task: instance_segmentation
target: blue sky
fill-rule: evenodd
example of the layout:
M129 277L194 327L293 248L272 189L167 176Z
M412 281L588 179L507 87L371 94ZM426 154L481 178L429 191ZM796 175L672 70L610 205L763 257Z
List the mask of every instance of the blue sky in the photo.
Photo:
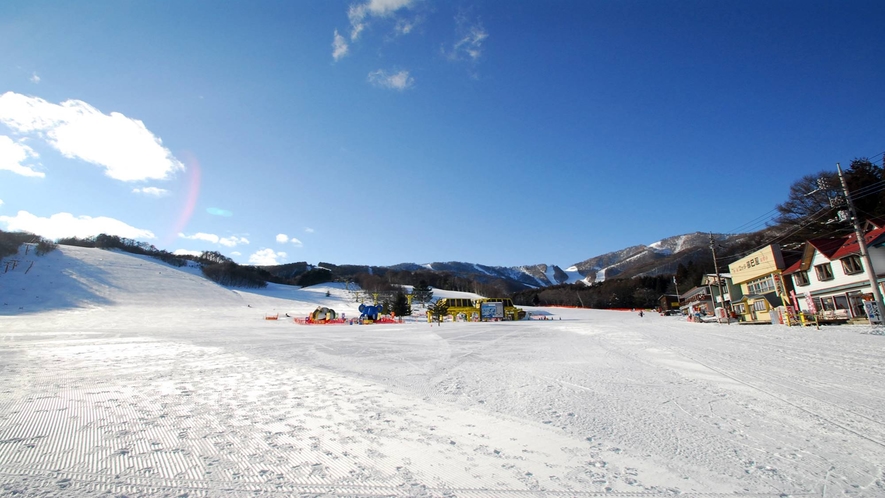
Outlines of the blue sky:
M691 231L733 232L785 201L790 184L802 176L885 151L885 4L878 2L575 1L534 2L401 0L280 2L126 1L59 2L11 0L0 6L0 229L25 229L50 237L107 232L148 241L166 250L217 250L242 263L324 262L380 265L454 260L496 265L551 263L565 266L602 253Z

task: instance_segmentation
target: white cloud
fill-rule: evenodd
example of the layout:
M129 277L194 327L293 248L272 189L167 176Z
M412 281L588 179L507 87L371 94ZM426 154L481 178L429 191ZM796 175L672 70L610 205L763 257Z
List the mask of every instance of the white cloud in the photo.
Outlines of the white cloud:
M198 232L198 233L191 235L187 235L183 233L178 233L178 237L190 240L197 240L209 242L215 244L219 244L228 247L234 247L238 245L245 245L250 243L250 241L243 237L232 236L228 237L220 237L217 235L209 233Z
M414 83L414 79L410 76L408 71L403 70L393 74L389 74L385 71L380 69L369 73L368 77L368 81L375 86L385 88L401 91L411 87Z
M33 169L33 167L23 164L27 160L40 157L35 151L28 146L22 143L13 141L10 137L0 135L0 170L6 170L19 175L33 177L45 177L45 173Z
M162 197L167 195L171 192L169 190L153 187L145 187L143 188L136 188L132 190L133 193L142 194L155 197Z
M74 216L69 213L59 213L52 215L48 218L39 217L26 211L20 211L14 216L0 216L0 223L6 224L6 229L12 231L27 231L51 239L56 239L66 237L88 237L104 233L134 239L152 239L156 236L149 230L136 228L116 219L106 217Z
M453 45L451 51L445 54L451 60L460 60L465 56L472 61L477 61L482 54L482 45L489 35L479 21L471 22L464 16L460 16L455 19L457 24L456 31L457 40Z
M30 81L36 84L38 84L41 80L41 79L37 74L36 72L33 72L31 78L30 76Z
M305 229L306 234L307 233L313 233L316 231L313 228L307 227Z
M233 256L237 257L242 255L243 254L238 251L234 251L230 253Z
M278 243L285 244L290 242L297 247L303 247L303 243L298 239L294 237L290 238L285 234L279 234L276 236L276 240Z
M335 61L337 61L346 55L349 51L349 47L344 37L340 35L336 29L334 32L334 36L332 45L333 49L333 53L332 54Z
M234 236L230 236L232 237L220 238L218 242L222 245L229 247L234 247L240 244L246 245L250 243L248 239L240 237Z
M389 17L401 9L411 6L415 0L368 0L366 3L354 4L349 7L348 13L348 17L351 24L351 40L356 40L364 29L367 27L369 17Z
M79 159L103 167L107 176L122 181L132 181L167 178L177 171L184 170L184 165L174 157L170 151L162 145L162 141L148 130L142 121L130 118L120 113L104 114L84 101L68 100L58 104L50 103L42 99L8 92L0 96L0 121L19 133L32 135L44 140L66 157Z
M396 23L395 30L396 35L405 35L411 33L415 28L423 19L420 17L416 17L412 19L398 19Z
M278 265L283 263L288 255L284 252L275 251L272 249L263 248L250 255L248 262L254 265L265 266Z
M192 240L200 240L209 242L217 244L220 238L216 235L212 234L199 232L193 235L185 235L184 233L180 233L177 235L181 238Z
M1 198L0 200L0 206L4 205L3 204L3 202Z
M184 255L197 256L197 257L202 255L202 251L198 251L182 249L178 249L174 251L173 252L174 255Z

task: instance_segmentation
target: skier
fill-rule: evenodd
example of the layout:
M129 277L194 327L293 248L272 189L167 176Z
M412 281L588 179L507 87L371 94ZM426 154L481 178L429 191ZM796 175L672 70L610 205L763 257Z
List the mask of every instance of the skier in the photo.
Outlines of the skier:
M642 318L644 315L643 311L641 309L639 313L640 318Z

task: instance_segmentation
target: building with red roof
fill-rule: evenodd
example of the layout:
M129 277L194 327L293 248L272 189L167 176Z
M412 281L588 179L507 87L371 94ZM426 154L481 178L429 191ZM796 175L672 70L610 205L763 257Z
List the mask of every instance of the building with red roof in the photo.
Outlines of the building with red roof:
M874 298L856 235L852 234L841 238L815 239L806 242L802 258L784 271L784 275L791 279L795 290L791 296L795 306L799 307L804 313L816 315L825 321L842 321L867 318L863 302ZM880 290L885 291L885 226L868 223L865 228L869 229L864 235Z

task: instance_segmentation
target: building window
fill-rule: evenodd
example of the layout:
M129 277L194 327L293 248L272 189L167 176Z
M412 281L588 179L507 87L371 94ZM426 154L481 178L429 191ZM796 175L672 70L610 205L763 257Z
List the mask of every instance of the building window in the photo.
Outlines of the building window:
M863 272L863 267L860 260L860 257L856 255L852 255L841 259L841 261L845 275L850 275L857 274Z
M793 274L794 283L798 286L809 286L809 280L807 271L798 271Z
M763 300L758 300L753 303L754 309L756 311L765 311L766 309L765 301Z
M772 275L767 275L767 276L747 282L748 294L764 294L775 290L775 283Z
M831 280L834 278L832 270L830 263L826 263L815 266L815 270L818 281L824 281Z
M733 307L734 311L738 314L746 314L746 310L745 305L741 303L742 304L734 304Z

